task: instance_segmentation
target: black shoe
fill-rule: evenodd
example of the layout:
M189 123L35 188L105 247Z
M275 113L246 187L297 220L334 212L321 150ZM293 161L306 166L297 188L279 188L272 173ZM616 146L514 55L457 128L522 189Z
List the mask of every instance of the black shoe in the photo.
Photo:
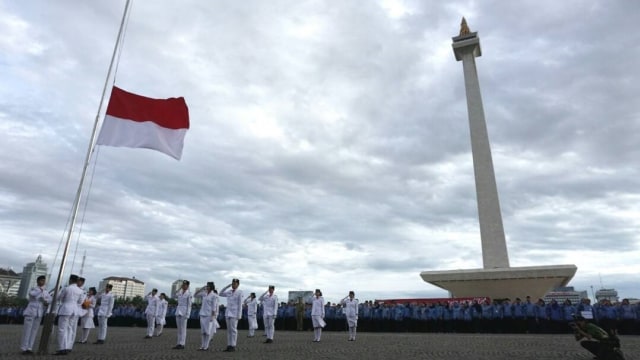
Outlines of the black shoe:
M263 342L266 343L273 343L273 340L271 339L267 339Z
M175 349L183 349L185 348L184 345L181 345L179 344L174 347L172 348Z
M52 355L67 355L67 350L59 350L57 351Z
M28 350L24 350L23 352L22 350L22 355L31 355L32 353L32 351Z
M147 339L151 339L153 337L148 335L147 335L143 338Z
M235 347L231 346L227 346L227 348L223 351L228 352L233 352L235 351Z
M97 341L92 344L103 344L106 342L103 340L97 340Z

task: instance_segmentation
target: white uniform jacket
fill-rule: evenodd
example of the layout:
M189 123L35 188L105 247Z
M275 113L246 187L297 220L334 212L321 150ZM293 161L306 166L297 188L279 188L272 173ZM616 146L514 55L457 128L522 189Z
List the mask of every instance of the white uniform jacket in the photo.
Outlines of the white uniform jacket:
M76 285L72 284L62 289L59 297L60 301L60 306L58 310L58 315L69 316L81 316L81 306L84 299L84 291Z
M249 298L245 300L245 302L247 306L247 315L250 316L256 316L257 314L257 306L258 304L255 298L253 299Z
M112 312L114 305L115 299L112 293L110 291L109 293L105 293L98 295L98 299L100 300L100 304L97 315L100 316L107 317L107 318L112 316Z
M191 312L193 297L191 293L188 289L186 290L181 289L176 292L175 297L178 302L176 309L175 316L184 316L188 318L190 316Z
M230 284L221 290L220 295L222 297L227 297L227 306L225 312L225 317L230 317L237 318L239 321L242 317L242 306L243 298L241 290L235 289L237 290L230 289Z
M159 309L159 297L155 295L150 294L146 296L147 306L145 310L145 315L157 316Z
M51 299L51 295L42 287L34 287L29 291L28 296L29 302L23 313L24 316L39 317L43 317L45 308L45 303L50 303Z
M166 316L168 305L168 304L167 300L161 299L159 301L159 309L158 313L156 317L156 322L161 324L164 325L166 324Z
M318 297L314 296L312 300L312 306L311 315L314 316L321 316L323 319L325 315L324 300L322 296Z
M82 317L90 317L92 320L94 316L94 311L96 304L96 297L94 296L87 296L83 302L83 304L86 300L90 300L87 308L83 308L82 311Z
M197 297L202 298L202 302L199 313L199 316L213 316L217 309L219 301L219 296L212 291L208 292L204 289L200 291L194 296Z
M267 316L271 316L276 317L277 315L277 310L279 305L277 296L274 294L270 295L268 292L259 297L263 307L263 317Z
M346 298L342 299L341 304L343 305L344 313L347 319L356 319L356 321L358 317L359 303L358 299L354 298L353 300L351 299L347 296Z

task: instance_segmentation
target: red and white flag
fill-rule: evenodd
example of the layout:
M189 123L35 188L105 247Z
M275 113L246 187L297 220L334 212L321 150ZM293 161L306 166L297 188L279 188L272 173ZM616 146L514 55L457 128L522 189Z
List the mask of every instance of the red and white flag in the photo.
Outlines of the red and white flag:
M97 142L100 145L137 148L147 148L157 150L177 159L181 158L184 142L184 137L189 126L189 119L188 108L183 97L163 99L154 99L131 93L114 86L111 95L106 114Z

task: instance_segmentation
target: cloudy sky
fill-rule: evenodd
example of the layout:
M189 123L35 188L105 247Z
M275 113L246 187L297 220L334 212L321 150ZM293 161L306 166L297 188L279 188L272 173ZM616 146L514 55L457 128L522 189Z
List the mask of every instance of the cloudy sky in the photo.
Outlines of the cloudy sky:
M579 269L571 284L581 290L615 287L622 297L639 297L640 249L640 116L639 85L640 33L632 15L640 13L639 1L354 1L159 1L134 1L114 83L123 89L155 98L184 96L189 106L191 124L181 162L153 150L98 146L94 152L65 272L79 272L82 255L86 250L84 273L90 286L107 276L133 276L166 292L173 280L187 278L197 285L214 280L219 287L239 276L245 291L259 291L274 283L283 297L287 290L323 289L326 300L337 301L353 288L361 300L390 297L443 297L447 292L421 281L420 271L482 268L482 261L469 132L461 63L456 62L450 45L463 15L480 37L483 54L477 62L511 266L575 264ZM61 242L78 185L125 1L0 1L0 128L5 138L0 144L0 266L20 270L40 254L58 273Z

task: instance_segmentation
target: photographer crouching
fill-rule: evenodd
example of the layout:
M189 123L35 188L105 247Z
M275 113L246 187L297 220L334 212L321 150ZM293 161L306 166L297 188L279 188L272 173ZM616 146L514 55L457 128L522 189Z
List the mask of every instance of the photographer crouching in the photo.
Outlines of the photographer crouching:
M620 342L617 336L608 334L605 330L590 322L584 317L580 315L574 315L575 322L569 323L574 331L576 340L578 341L582 340L580 345L596 356L596 359L605 360L624 360L624 357L620 349Z

